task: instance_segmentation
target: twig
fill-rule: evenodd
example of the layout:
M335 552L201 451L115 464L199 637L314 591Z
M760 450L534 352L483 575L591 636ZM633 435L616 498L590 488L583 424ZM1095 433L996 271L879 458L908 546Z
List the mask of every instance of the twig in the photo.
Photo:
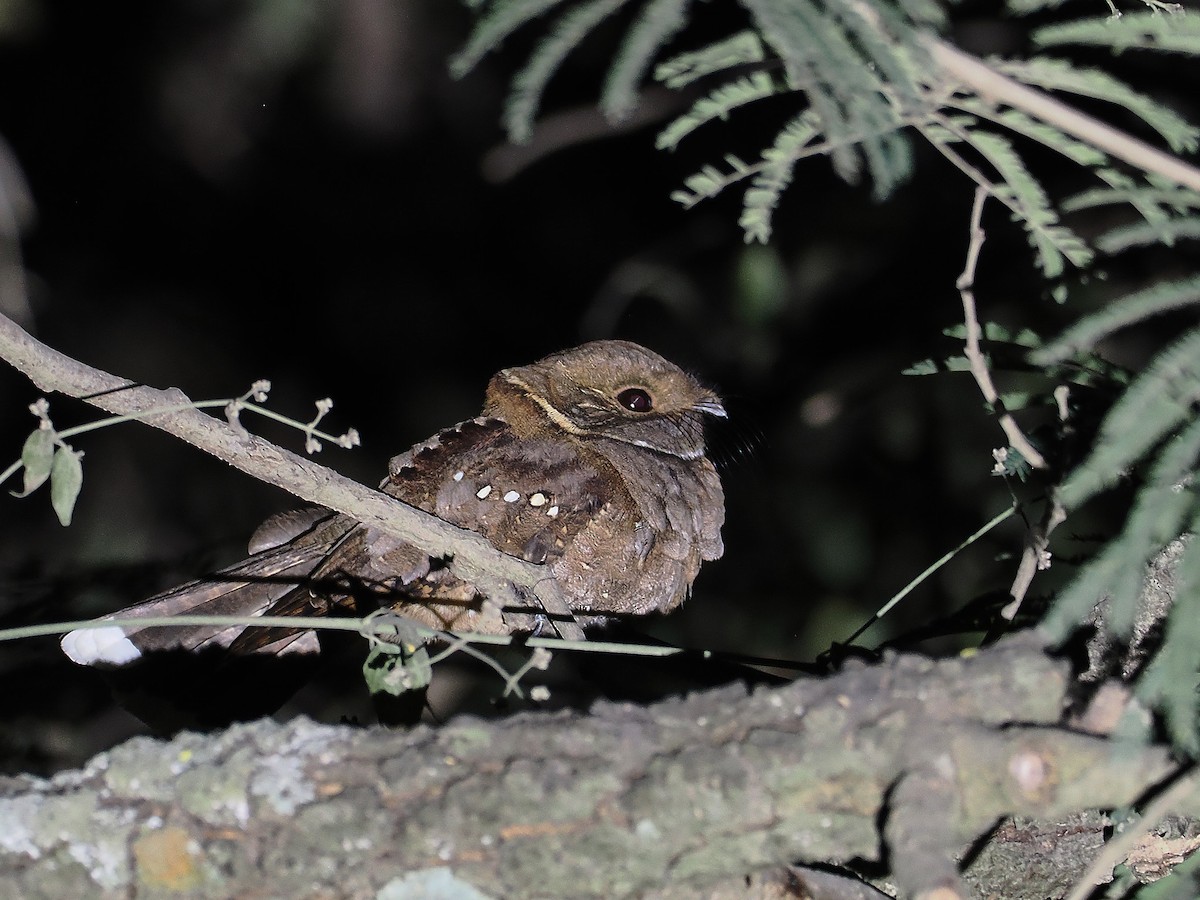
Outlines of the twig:
M965 267L956 284L961 296L966 327L965 352L972 373L986 400L1000 413L999 423L1010 443L1036 469L1047 469L1048 465L1043 457L1026 438L1009 412L1004 411L979 344L981 333L972 289L978 260L986 235L981 225L983 209L990 192L984 186L976 187L971 219L970 238ZM1010 593L1013 599L1002 609L1001 615L1010 622L1016 615L1037 571L1047 568L1049 564L1048 544L1050 534L1066 517L1065 510L1057 499L1052 498L1042 523L1030 532Z
M1014 619L1037 572L1048 568L1051 562L1048 550L1050 533L1066 519L1066 510L1058 499L1056 494L1052 492L1050 502L1042 521L1037 528L1033 530L1023 552L1016 576L1009 592L1013 599L1001 610L1002 617L1010 622Z
M545 568L502 553L477 533L453 525L352 480L189 407L175 412L156 412L146 417L145 423L169 433L267 483L278 486L304 500L340 512L421 548L432 556L451 558L450 570L502 606L524 605L523 592L538 598L562 637L583 641L584 637L555 581L547 575ZM188 399L177 389L162 390L141 386L69 358L36 340L7 317L0 315L0 357L26 375L43 391L57 391L118 415L142 416L157 407L186 404Z
M287 628L353 632L368 635L380 620L371 616L360 618L343 618L308 616L229 616L192 614L188 615L153 617L92 619L39 624L0 629L0 642L61 634L74 630L103 628L115 625L141 628L218 625ZM413 628L423 635L432 635L449 645L466 644L521 648L544 648L550 650L577 650L591 653L659 658L691 653L687 648L668 645L616 643L601 641L578 641L556 637L531 637L463 632L441 631L413 624ZM705 655L750 664L786 666L795 665L786 660L773 660L727 654L709 654Z
M1050 558L1048 551L1049 535L1066 519L1066 510L1056 492L1050 494L1050 504L1037 531L1032 536L1023 553L1016 577L1010 591L1013 600L1004 607L1001 614L1009 622L1016 616L1036 572L1049 566ZM1069 385L1059 385L1053 392L1060 421L1066 428L1070 412L1068 402L1070 391Z
M970 241L964 270L956 282L962 301L966 328L965 353L972 373L985 399L999 414L999 423L1010 443L1035 469L1048 469L1046 461L1027 439L1010 413L1004 410L979 344L981 333L972 289L978 260L986 235L981 226L983 209L990 191L980 185L976 188L971 219Z
M1016 513L1015 505L1003 511L995 516L962 542L927 567L894 595L851 635L843 643L848 645L853 643L877 621L883 617L897 604L914 589L963 550L994 528Z

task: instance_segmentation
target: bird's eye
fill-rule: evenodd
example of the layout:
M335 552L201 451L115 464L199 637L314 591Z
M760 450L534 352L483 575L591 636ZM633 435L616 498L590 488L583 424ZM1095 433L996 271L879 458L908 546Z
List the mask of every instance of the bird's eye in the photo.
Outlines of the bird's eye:
M636 413L646 413L653 410L653 402L648 392L641 388L631 387L620 392L615 399L625 408Z

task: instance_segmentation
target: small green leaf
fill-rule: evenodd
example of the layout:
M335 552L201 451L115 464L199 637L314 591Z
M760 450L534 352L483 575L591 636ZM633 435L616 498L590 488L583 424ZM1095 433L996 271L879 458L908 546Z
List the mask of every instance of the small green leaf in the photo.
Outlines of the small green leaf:
M1043 395L1027 391L1013 391L1000 393L1000 402L1004 409L1010 412L1026 409L1035 403L1040 403Z
M1039 334L1028 328L1024 328L1017 333L1012 339L1014 343L1020 346L1030 348L1037 348L1041 346L1043 342Z
M915 363L901 372L902 375L917 376L921 376L937 374L940 370L939 366L930 357Z
M380 641L373 645L363 665L364 678L372 694L383 693L395 696L426 687L432 679L432 667L425 644L402 639L398 645Z
M931 359L924 360L916 363L908 369L903 370L901 374L908 375L930 375L951 372L965 372L970 371L970 363L963 355L956 355L947 357L937 362Z
M781 89L767 72L756 72L734 81L722 84L694 103L689 111L672 122L656 137L655 145L657 149L675 149L682 139L704 124L716 120L726 121L733 111L743 106L779 93Z
M751 30L746 30L699 50L680 54L658 65L654 72L654 79L674 89L682 87L706 75L734 67L762 62L767 57L759 36Z
M55 452L50 473L52 506L63 526L70 526L73 510L82 486L83 474L80 460L83 454L63 445Z
M21 460L24 470L24 489L21 493L13 492L13 496L25 497L42 485L50 475L54 451L54 435L52 429L38 428L29 435L24 444L21 455Z

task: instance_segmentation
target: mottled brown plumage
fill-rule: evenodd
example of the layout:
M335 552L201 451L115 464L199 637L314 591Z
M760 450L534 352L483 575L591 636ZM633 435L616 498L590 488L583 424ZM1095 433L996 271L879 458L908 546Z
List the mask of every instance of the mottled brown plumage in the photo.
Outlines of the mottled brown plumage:
M683 602L702 563L722 554L723 493L716 471L704 452L703 419L726 414L717 396L674 365L639 345L621 341L597 341L498 373L490 380L482 415L445 430L393 459L380 489L402 501L481 534L502 551L547 566L581 625L594 624L609 616L669 611ZM504 633L530 628L530 611L499 610L424 551L340 514L312 508L268 519L251 540L252 557L213 576L143 602L120 615L172 615L184 612L254 615L313 614L361 600L364 586L401 614L435 628ZM276 651L316 649L311 632L206 628L127 630L116 639L130 638L115 654L133 659L150 648L218 646ZM68 655L80 662L119 662L86 644L96 632L78 632L63 641Z

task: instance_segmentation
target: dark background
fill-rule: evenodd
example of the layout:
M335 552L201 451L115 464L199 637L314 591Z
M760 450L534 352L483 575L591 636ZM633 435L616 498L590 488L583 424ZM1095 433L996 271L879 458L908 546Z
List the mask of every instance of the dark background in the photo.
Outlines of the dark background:
M989 474L992 448L1005 443L967 375L907 378L900 371L918 359L955 352L939 331L962 317L954 281L963 264L972 186L940 159L919 148L917 177L883 205L833 177L822 159L802 163L781 209L772 246L745 246L737 222L740 189L686 212L667 197L687 175L734 147L747 158L772 139L790 107L770 107L703 130L673 155L653 150L653 136L690 98L657 97L647 124L606 133L593 104L618 32L602 31L556 79L545 112L567 129L565 149L506 148L499 125L504 89L541 27L516 38L462 82L448 77L446 59L467 36L470 15L445 0L228 3L175 1L110 6L64 2L15 4L0 36L0 130L33 198L22 236L30 307L5 309L50 346L103 369L156 386L178 386L194 399L233 396L270 377L273 409L307 420L318 397L335 399L328 429L358 428L364 445L351 453L327 447L319 461L374 485L393 454L442 427L477 413L489 374L593 337L623 337L644 343L699 374L728 397L733 425L713 438L728 493L725 559L706 567L685 610L647 629L683 645L811 661L926 566L1010 502L1009 487ZM236 558L257 522L294 501L149 428L126 425L80 437L86 480L72 527L58 526L44 491L23 501L0 495L0 613L5 624L72 619L108 611ZM49 639L0 645L0 755L6 768L46 770L78 760L141 726L111 704L96 674L70 666ZM867 634L867 646L1010 585L1021 543L1021 525L1010 521L919 587L890 623ZM978 291L982 317L1052 328L1068 317L1047 296L1018 228L993 209ZM39 394L23 377L0 365L0 457L14 460L34 420L24 410ZM961 35L975 53L1011 47L1014 33L984 10L964 18ZM672 48L696 47L736 26L732 4L710 4ZM354 697L310 691L307 712L331 719L361 715L352 659L340 676ZM487 706L500 687L488 678L441 700L438 715ZM96 417L85 405L52 396L51 413L60 428ZM250 427L297 450L303 438L247 416Z

